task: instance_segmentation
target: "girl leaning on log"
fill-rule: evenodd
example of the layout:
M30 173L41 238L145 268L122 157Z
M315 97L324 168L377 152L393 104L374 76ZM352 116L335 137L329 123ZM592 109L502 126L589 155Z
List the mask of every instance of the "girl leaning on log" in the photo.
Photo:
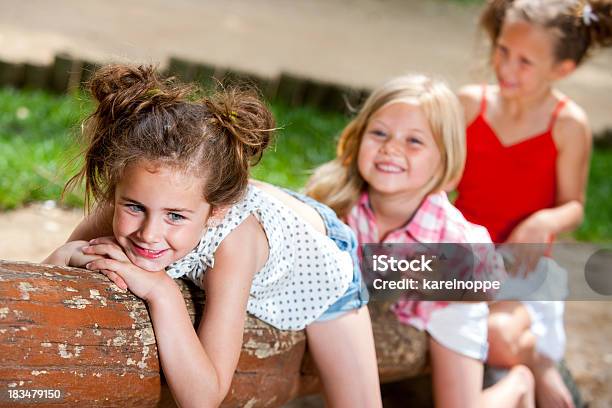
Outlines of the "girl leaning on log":
M270 185L249 180L249 167L260 159L271 139L274 123L271 113L253 92L228 88L208 97L196 97L192 89L159 78L153 67L113 65L100 69L91 80L90 91L99 105L83 126L88 143L82 170L66 184L69 189L84 179L89 207L95 209L80 223L67 242L46 258L47 263L82 267L105 274L121 288L128 289L148 303L164 374L179 406L217 407L227 394L238 361L246 311L281 330L306 330L308 345L320 373L327 401L331 406L372 407L381 406L373 336L366 304L368 299L356 259L356 239L350 229L336 218L332 210L306 197ZM206 291L206 305L199 327L194 331L179 289L172 278L186 277Z

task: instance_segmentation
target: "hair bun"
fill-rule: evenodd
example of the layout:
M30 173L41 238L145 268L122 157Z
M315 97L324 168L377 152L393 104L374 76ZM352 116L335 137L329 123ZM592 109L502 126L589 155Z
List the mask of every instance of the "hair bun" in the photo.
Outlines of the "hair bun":
M92 96L98 101L99 105L95 114L100 118L106 118L110 120L120 119L119 114L123 117L127 117L151 106L167 105L184 97L190 90L186 87L168 86L168 81L162 81L159 77L154 66L150 65L133 66L125 65L110 65L102 68L95 73L90 81L89 86Z
M212 117L211 122L229 133L236 143L236 147L254 164L259 161L264 151L270 143L272 138L272 133L275 129L275 123L271 113L253 89L243 89L236 87L231 87L217 93L210 98L205 99L204 102Z

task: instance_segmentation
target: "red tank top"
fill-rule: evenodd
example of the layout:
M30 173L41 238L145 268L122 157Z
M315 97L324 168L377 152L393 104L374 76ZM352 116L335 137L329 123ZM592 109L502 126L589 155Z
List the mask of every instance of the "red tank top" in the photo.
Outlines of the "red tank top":
M467 158L463 177L457 188L458 196L455 205L470 222L486 226L494 242L499 243L504 242L519 223L533 213L541 209L553 207L556 201L556 167L557 151L552 135L552 130L559 112L566 103L566 99L560 100L555 108L546 131L508 146L503 145L485 118L486 104L485 86L479 114L467 128Z

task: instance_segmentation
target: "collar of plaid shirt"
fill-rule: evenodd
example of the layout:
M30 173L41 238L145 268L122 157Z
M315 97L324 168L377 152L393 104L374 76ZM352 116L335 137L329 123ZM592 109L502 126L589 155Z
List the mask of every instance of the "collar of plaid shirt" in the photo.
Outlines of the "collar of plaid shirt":
M445 192L438 192L427 196L409 221L404 225L388 233L382 242L405 243L418 242L422 243L445 242L448 238L445 233L446 218L449 216L447 206L452 207ZM369 201L369 194L365 190L361 195L357 204L348 216L349 225L357 230L359 243L381 243L375 217ZM365 220L367 225L362 224Z

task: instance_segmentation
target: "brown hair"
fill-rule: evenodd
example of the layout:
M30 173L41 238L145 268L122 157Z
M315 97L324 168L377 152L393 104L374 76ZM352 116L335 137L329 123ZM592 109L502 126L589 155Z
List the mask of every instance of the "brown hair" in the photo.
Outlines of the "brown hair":
M508 18L519 19L542 27L551 30L556 39L554 47L556 61L571 60L578 65L583 61L593 47L604 47L612 45L612 0L489 0L486 5L480 17L480 26L488 35L493 45L496 45L504 21Z
M110 65L97 70L88 85L92 96L98 103L96 110L83 122L83 132L86 142L83 168L66 183L65 192L85 179L86 205L90 209L92 198L95 203L110 203L114 198L115 188L127 166L142 160L174 167L178 170L192 172L203 177L203 198L214 208L234 203L240 199L247 187L250 166L257 162L270 142L274 124L272 115L253 90L237 88L222 89L209 97L202 97L196 87L177 84L171 79L162 79L153 66Z
M355 117L343 130L337 145L337 154L335 159L317 168L306 186L306 194L329 206L341 217L345 217L357 201L360 193L367 186L365 181L359 172L357 161L362 139L371 117L383 107L395 103L411 103L419 105L424 112L442 158L439 174L435 175L424 188L429 193L441 190L452 182L459 179L463 170L466 156L465 127L461 105L455 95L444 82L421 75L406 75L392 79L373 91Z

